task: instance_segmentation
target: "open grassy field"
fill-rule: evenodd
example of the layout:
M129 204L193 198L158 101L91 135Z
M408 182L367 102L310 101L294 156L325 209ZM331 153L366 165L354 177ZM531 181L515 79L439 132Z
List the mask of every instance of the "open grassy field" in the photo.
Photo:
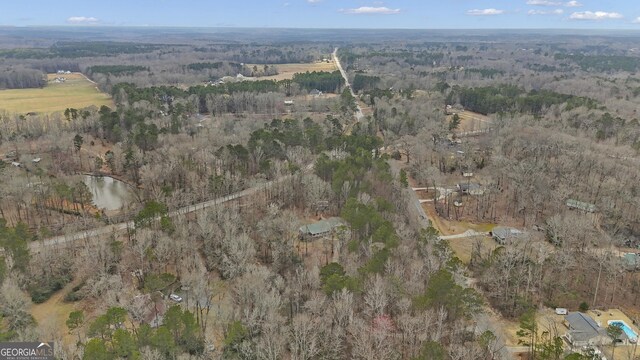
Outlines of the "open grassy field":
M464 132L483 130L488 129L491 125L491 120L488 116L470 111L466 110L458 113L459 118L460 116L460 124L456 130L457 133ZM453 114L446 117L448 123L452 120Z
M334 62L330 60L330 62L299 63L281 64L270 64L270 66L275 66L278 70L278 75L260 77L256 79L263 80L274 80L278 81L281 80L292 79L295 73L300 73L318 71L324 71L331 72L337 70L337 68ZM252 68L255 64L248 64L248 68ZM265 65L257 65L259 68Z
M110 96L99 91L93 83L79 73L73 73L64 75L48 74L48 85L41 89L22 89L0 90L0 110L20 114L31 112L42 113L51 113L65 110L67 108L74 108L79 109L93 105L99 107L103 105L113 106L113 102ZM66 78L66 82L62 83L53 82L57 76Z

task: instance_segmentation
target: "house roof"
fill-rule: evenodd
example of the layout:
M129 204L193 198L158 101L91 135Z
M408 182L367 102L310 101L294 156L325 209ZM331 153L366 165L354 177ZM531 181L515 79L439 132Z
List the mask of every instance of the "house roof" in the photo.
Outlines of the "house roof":
M635 253L627 253L622 256L624 264L628 267L636 267L640 265L640 259L639 259L637 254Z
M141 317L139 320L152 326L153 327L157 327L162 324L164 315L167 309L166 305L164 301L153 301L153 300L150 294L143 294L145 295L140 295L133 298L133 306L141 310Z
M506 239L512 237L517 237L523 234L523 232L519 230L514 228L504 227L496 227L492 229L492 236L497 237L502 239Z
M457 184L457 186L460 190L465 191L473 190L477 190L481 188L481 185L477 183L461 183Z
M571 336L574 340L581 341L586 341L600 335L606 336L606 330L599 326L589 315L579 312L572 312L565 316L565 319L569 324Z
M569 199L565 202L568 207L575 208L585 211L591 212L595 212L596 211L596 207L594 204L588 203L573 199Z
M314 235L326 233L339 226L344 224L342 219L338 217L332 217L327 219L319 221L315 223L302 226L299 230L303 233Z

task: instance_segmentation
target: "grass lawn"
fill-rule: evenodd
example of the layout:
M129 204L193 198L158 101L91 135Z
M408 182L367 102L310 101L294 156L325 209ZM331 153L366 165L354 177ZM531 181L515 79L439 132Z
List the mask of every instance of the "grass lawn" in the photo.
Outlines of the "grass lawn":
M48 74L48 84L43 88L39 89L20 89L0 90L0 110L6 111L12 113L18 113L22 114L30 112L43 113L51 113L63 111L67 108L74 108L79 109L94 105L98 107L104 105L113 106L113 102L110 96L99 91L96 86L79 73L61 75L53 74ZM62 83L55 83L53 80L57 77L62 77L66 78L66 82Z
M476 241L480 241L482 254L485 254L494 250L499 246L496 241L491 238L487 236L479 236L477 237L464 238L452 239L448 239L447 241L451 247L455 254L463 263L468 265L471 261L471 257L474 244Z
M77 340L77 336L69 334L66 322L70 313L76 309L76 304L72 303L64 302L64 297L73 287L77 285L77 282L71 282L64 287L64 289L58 291L49 299L43 303L32 305L30 312L36 322L41 326L45 326L54 333L59 335L66 345L70 345Z
M276 80L276 81L288 79L292 79L294 74L307 72L320 71L332 72L338 70L334 62L330 61L330 62L299 63L281 64L271 64L268 66L275 66L278 70L278 75L259 77L255 79L259 80ZM247 67L253 68L254 64L247 64ZM258 69L265 65L257 65Z

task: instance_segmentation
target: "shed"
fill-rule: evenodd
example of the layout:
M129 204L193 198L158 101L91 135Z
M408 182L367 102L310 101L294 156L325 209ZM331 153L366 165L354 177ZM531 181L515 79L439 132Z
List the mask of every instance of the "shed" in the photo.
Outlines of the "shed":
M525 233L517 229L508 227L495 227L491 233L492 238L497 242L502 245L508 244L517 239L521 237Z
M566 206L567 206L572 209L576 209L587 212L592 213L596 211L597 209L595 205L590 203L584 202L578 200L572 199L568 199L566 202Z
M294 101L292 100L284 100L284 104L287 105L293 105L294 103Z
M340 226L344 225L343 219L336 217L332 217L327 219L319 221L315 223L305 225L299 228L299 235L302 240L308 240L324 236L331 234L334 230Z

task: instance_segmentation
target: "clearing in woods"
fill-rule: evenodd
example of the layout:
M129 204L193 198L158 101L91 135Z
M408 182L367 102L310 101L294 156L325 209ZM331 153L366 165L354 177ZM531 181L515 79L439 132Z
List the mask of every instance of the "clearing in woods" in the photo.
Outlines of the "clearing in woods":
M44 88L28 89L20 89L0 90L0 111L6 111L12 113L27 113L31 112L40 113L50 113L62 111L68 108L73 108L80 109L94 105L98 107L105 105L113 107L113 102L110 96L99 91L94 83L90 82L82 73L73 73L71 74L47 74L48 82ZM57 77L65 78L64 82L54 82Z
M69 345L76 341L75 335L70 334L66 324L69 314L76 309L76 304L63 301L64 297L72 288L78 284L77 282L71 282L62 289L57 292L50 298L46 301L40 304L36 304L32 305L30 312L34 319L40 326L44 326L55 334L58 334L65 344Z
M460 123L457 129L456 128L456 133L461 133L473 131L477 131L484 130L488 129L491 125L491 118L485 115L471 111L465 110L457 113L460 119ZM447 118L447 123L449 123L453 117L453 115L449 115Z
M279 81L281 80L292 79L295 73L300 73L318 71L325 71L330 72L338 70L334 62L331 60L328 62L324 61L320 62L306 63L273 64L267 64L270 66L275 66L278 71L278 75L258 77L257 80L274 80ZM248 64L248 68L253 68L254 64ZM257 68L265 67L263 65L257 64Z

